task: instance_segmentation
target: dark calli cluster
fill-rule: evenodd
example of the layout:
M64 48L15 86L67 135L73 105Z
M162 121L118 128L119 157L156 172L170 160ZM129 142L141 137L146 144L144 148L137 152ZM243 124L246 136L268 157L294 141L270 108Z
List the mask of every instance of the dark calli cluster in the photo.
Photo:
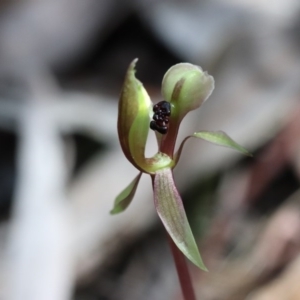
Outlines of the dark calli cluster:
M154 111L153 119L150 123L150 128L153 130L158 132L162 134L166 134L168 130L169 118L171 114L171 107L170 103L164 100L163 100L153 106L153 113Z

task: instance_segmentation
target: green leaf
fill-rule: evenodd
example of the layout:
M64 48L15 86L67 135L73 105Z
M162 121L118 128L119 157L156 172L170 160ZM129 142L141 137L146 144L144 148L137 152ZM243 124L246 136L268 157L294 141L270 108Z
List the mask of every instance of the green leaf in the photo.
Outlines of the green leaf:
M218 145L228 147L232 149L236 150L248 156L252 156L252 154L233 140L225 133L221 131L214 131L216 132L208 131L199 131L201 132L196 132L191 136L193 137L200 138L202 139Z
M157 171L154 177L154 201L157 212L167 231L177 246L190 261L203 270L207 270L202 260L188 221L181 198L174 183L173 175L171 169L168 168Z
M139 173L129 185L117 196L115 200L113 209L109 212L112 214L117 214L124 211L129 205L131 202L135 194L139 181L141 177L142 173Z

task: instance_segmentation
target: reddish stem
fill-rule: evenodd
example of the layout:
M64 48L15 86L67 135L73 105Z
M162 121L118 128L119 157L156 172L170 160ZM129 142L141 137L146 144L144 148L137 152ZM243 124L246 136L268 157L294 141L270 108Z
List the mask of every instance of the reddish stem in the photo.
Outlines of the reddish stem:
M177 136L179 128L179 122L176 120L171 120L169 126L169 130L167 134L163 137L160 144L159 151L164 153L168 155L169 157L173 158L174 150Z
M170 247L172 252L175 263L178 276L181 287L182 292L185 300L196 300L195 294L194 291L192 284L191 277L188 268L187 262L185 257L183 253L181 252L168 234L168 238Z

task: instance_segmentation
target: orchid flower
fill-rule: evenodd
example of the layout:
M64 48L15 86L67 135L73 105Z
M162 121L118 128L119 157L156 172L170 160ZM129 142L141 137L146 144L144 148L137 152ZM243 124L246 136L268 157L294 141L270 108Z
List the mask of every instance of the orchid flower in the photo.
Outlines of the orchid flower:
M251 155L248 151L236 143L222 131L213 132L205 131L196 132L184 139L175 153L175 144L180 124L187 113L198 108L211 94L214 88L214 79L199 67L188 63L180 63L170 68L164 76L162 83L162 93L164 100L154 106L141 82L135 76L135 67L138 59L134 59L128 68L120 97L118 116L118 130L119 140L123 151L129 162L139 170L139 174L132 181L116 198L111 214L116 214L125 210L132 201L142 174L145 173L151 176L153 188L155 208L166 230L180 251L192 262L201 269L206 270L188 221L180 195L176 187L173 176L173 170L179 161L184 144L190 137L199 138L220 145L235 149L246 155ZM158 151L154 156L149 158L145 157L145 149L149 128L155 130L158 143Z

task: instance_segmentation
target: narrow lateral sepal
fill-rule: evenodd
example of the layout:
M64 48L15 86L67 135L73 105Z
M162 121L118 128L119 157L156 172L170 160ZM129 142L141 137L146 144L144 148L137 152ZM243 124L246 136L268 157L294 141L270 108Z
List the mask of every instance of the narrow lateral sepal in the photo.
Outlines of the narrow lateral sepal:
M129 185L117 196L115 200L113 209L110 212L111 215L117 214L124 211L129 205L131 202L135 194L139 181L141 177L142 173L139 173Z
M194 137L199 138L207 141L220 146L224 146L238 151L243 154L249 156L253 156L250 152L230 138L225 132L221 131L198 131L200 132L196 132L191 136Z
M165 228L177 246L190 261L203 270L207 271L201 257L196 243L187 218L181 198L174 183L173 174L171 168L166 168L156 172L154 176L154 201L157 212Z

